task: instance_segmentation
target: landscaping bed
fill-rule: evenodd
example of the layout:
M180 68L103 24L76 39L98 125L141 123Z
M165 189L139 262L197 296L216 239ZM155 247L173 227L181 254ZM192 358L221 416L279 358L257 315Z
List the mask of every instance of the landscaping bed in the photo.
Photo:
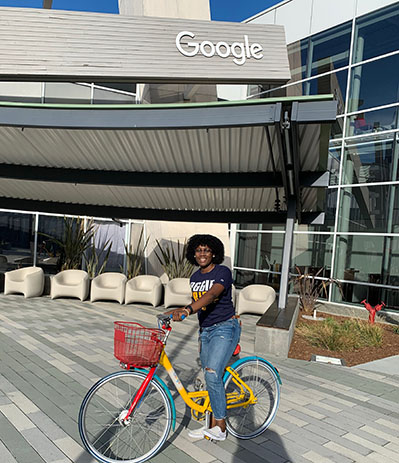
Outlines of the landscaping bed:
M380 323L375 322L376 330L370 331L368 322L363 321L346 317L338 316L317 312L318 317L328 318L329 322L305 319L299 314L293 338L289 352L288 357L297 359L310 360L313 354L343 359L348 367L395 355L399 355L399 326ZM355 329L361 327L370 338L370 340L377 343L380 338L380 346L371 345L363 347L351 346L353 338L358 339L361 337L356 331L355 335L349 330L353 328L353 324ZM314 339L319 337L321 331L326 331L327 342L332 347L342 345L339 349L331 350L322 346L316 346L311 343L310 338L315 342L321 342ZM313 327L315 327L315 334L303 334ZM343 337L339 335L333 335L334 330L341 330Z

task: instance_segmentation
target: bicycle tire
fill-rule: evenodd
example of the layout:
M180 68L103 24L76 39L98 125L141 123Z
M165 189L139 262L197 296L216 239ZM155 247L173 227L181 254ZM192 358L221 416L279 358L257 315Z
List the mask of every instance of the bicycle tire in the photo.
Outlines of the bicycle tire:
M137 463L144 462L158 453L168 437L171 428L172 414L170 400L164 389L156 380L152 379L143 397L129 419L128 425L122 424L121 414L128 409L136 392L146 377L145 373L130 371L124 371L111 374L98 381L88 392L83 400L79 414L78 422L80 436L85 447L92 456L101 462L108 463L114 463L122 461L126 463Z
M230 408L227 412L226 426L229 433L238 438L243 439L251 439L256 437L262 433L269 427L276 415L280 399L280 385L277 374L274 370L267 362L260 358L252 359L244 360L234 369L240 377L252 390L257 400L256 403L243 407ZM225 384L226 394L240 391L234 382L232 375L228 375Z

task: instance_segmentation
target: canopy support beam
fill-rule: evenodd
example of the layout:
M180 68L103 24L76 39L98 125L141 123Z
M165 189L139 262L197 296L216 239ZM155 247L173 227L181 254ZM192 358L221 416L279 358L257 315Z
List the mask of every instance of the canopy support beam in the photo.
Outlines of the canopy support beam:
M287 208L288 206L287 215L286 226L284 243L282 260L281 275L280 288L279 292L278 309L283 310L286 308L290 275L291 258L292 252L294 229L296 218L296 201L293 197L288 200Z

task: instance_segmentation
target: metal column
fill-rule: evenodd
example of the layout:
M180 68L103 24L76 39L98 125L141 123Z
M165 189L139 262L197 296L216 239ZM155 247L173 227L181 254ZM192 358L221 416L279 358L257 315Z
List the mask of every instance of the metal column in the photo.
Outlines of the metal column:
M288 200L287 209L287 215L285 236L282 261L281 276L278 306L280 310L286 308L287 301L290 272L291 259L294 230L294 227L296 219L296 201L293 197Z

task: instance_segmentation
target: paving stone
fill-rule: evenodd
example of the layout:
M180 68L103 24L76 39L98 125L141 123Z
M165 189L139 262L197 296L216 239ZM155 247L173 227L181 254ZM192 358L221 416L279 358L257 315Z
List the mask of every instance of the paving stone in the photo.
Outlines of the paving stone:
M35 428L22 431L23 436L36 451L46 462L51 463L57 461L65 460L65 455L59 450L57 446L52 443L38 428Z
M94 463L94 459L81 446L77 426L77 413L82 399L94 382L107 374L118 370L118 363L113 357L113 321L121 317L155 327L155 313L161 312L163 308L153 310L143 306L121 306L112 302L95 304L71 300L52 300L46 297L28 300L0 294L0 406L14 406L23 413L32 427L20 432L0 412L0 433L7 455L19 463L66 463ZM215 462L256 463L261 461L302 463L312 461L319 463L326 461L349 463L354 461L369 463L382 461L392 463L393 455L397 456L399 443L399 404L398 395L399 377L365 372L348 368L334 367L291 359L281 359L270 356L270 361L279 368L283 383L280 409L271 427L256 439L245 441L229 436L225 442L215 444L207 441L191 442L185 437L186 429L198 424L191 421L189 411L164 372L160 370L160 375L171 388L177 410L177 429L171 435L167 445L151 462L159 463L196 462L211 463ZM197 321L193 319L176 325L168 344L167 351L184 383L190 388L200 369L197 348ZM252 355L256 320L249 316L245 323L242 339L243 355ZM42 446L42 458L22 433L29 432L47 442L53 440L57 452L52 454L53 447ZM24 368L15 368L23 363Z
M49 417L40 410L33 413L28 414L30 420L51 440L53 441L57 439L61 439L67 436L65 432Z
M12 455L1 441L0 442L0 461L3 463L18 463Z
M0 413L0 420L1 440L13 457L18 463L44 463L44 460L39 456L35 450L8 420Z
M28 418L25 415L15 404L9 404L0 406L0 411L15 428L19 431L30 429L35 427L34 423Z

